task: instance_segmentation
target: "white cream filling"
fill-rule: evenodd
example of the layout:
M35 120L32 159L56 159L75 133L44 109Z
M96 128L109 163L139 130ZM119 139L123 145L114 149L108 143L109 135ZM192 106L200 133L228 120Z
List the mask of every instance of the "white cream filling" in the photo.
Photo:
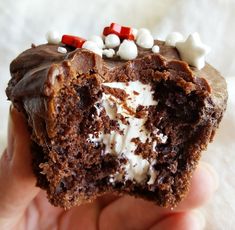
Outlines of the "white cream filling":
M122 134L112 130L108 135L101 132L94 134L88 134L88 141L93 142L103 142L105 145L105 154L113 154L124 158L128 161L123 167L124 175L117 172L115 175L111 175L110 182L114 182L123 179L123 177L127 180L129 179L141 183L145 181L148 175L151 176L147 184L153 184L156 178L156 176L152 166L154 162L150 159L143 159L142 156L133 154L138 146L131 140L134 138L139 138L142 143L145 143L152 140L150 134L144 126L148 116L147 111L144 117L140 118L133 117L139 105L146 106L157 105L157 101L153 100L153 93L151 90L151 86L144 84L139 81L135 81L127 83L119 82L103 83L103 85L112 88L116 88L124 90L128 95L126 101L126 105L118 98L113 95L103 93L101 103L100 109L96 106L98 117L102 109L104 109L109 118L118 122L119 128L124 133ZM167 136L161 134L157 128L154 133L161 143L165 143L167 140ZM118 113L124 117L128 124L124 124L118 117ZM152 148L154 152L157 144L154 140Z

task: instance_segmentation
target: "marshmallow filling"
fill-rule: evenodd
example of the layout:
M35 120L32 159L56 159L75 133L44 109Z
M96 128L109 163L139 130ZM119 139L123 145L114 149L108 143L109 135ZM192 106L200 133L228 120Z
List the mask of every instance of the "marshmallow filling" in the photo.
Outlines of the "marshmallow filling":
M99 115L103 111L111 121L115 121L117 124L118 130L111 130L108 134L101 131L88 134L88 141L94 143L101 142L105 145L104 154L111 154L117 157L117 158L126 160L126 163L122 165L119 170L110 176L110 182L115 184L115 181L130 180L139 183L147 182L148 184L154 183L155 173L152 169L155 160L150 158L144 158L143 156L136 154L139 142L140 143L151 147L151 151L155 152L155 148L158 143L165 143L168 137L158 131L160 130L156 128L153 133L150 132L146 129L145 124L148 118L148 111L150 108L154 109L158 102L153 98L153 92L149 84L144 84L139 81L133 81L131 82L119 82L103 83L101 87L105 88L100 101L99 100L95 106L97 111L97 115L95 119L99 119ZM149 180L147 181L148 175L150 176ZM123 97L119 97L121 93Z

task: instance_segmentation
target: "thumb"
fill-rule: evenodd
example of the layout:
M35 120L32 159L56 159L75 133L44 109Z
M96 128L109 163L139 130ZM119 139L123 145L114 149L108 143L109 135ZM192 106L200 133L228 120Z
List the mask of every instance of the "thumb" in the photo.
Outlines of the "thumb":
M0 160L0 226L7 225L7 223L12 223L17 221L23 215L26 208L30 202L37 194L40 190L35 186L36 180L33 174L32 168L32 164L30 148L30 136L28 132L26 122L22 114L18 112L15 108L11 107L10 112L8 128L8 144L7 148L4 152Z

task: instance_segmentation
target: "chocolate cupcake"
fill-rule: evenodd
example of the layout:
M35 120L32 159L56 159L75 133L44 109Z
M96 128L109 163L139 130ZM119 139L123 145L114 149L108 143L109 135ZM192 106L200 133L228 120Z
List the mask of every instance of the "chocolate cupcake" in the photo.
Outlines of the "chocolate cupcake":
M11 63L10 70L12 76L6 91L8 97L16 108L24 114L28 121L28 126L31 133L33 161L32 166L37 179L37 185L47 191L49 201L54 205L68 208L85 202L89 202L106 193L123 194L128 194L152 201L163 207L175 207L188 192L191 176L197 165L202 152L213 139L226 107L227 93L225 80L213 67L206 63L204 66L203 46L194 46L189 58L184 52L184 44L190 39L172 44L168 42L153 40L146 31L141 34L134 34L134 30L126 31L116 31L111 26L105 29L106 42L105 46L97 37L90 41L71 36L65 36L60 44L46 44L32 47L21 54ZM110 34L114 34L114 40L110 39Z

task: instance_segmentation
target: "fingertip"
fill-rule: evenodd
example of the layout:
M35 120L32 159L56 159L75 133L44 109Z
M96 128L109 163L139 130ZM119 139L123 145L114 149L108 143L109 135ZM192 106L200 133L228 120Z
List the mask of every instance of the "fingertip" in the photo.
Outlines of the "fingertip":
M206 221L205 217L201 211L198 210L194 210L190 212L190 216L191 214L193 219L194 217L196 221L199 229L204 229L206 225Z
M184 210L193 209L203 205L209 201L218 187L219 185L219 181L218 176L216 172L213 168L212 166L207 163L203 162L201 162L198 167L195 171L192 177L190 189L187 195L183 201L181 202L177 208L177 210Z
M215 192L219 187L219 183L220 185L218 173L215 170L213 166L206 162L201 162L200 167L204 169L206 171L207 171L208 174L210 174L212 187L214 190Z
M194 174L192 178L191 186L191 190L195 190L196 192L198 189L198 195L204 195L205 199L207 196L207 200L211 197L218 188L219 186L219 178L217 173L213 167L208 163L204 162L200 162L200 163Z
M187 229L194 230L201 230L205 228L206 222L204 216L198 211L192 211L188 212L185 212L175 213L171 215L168 216L161 221L157 223L152 227L151 226L150 230L160 230L165 229L170 230L174 230L178 229L183 230L189 230Z

